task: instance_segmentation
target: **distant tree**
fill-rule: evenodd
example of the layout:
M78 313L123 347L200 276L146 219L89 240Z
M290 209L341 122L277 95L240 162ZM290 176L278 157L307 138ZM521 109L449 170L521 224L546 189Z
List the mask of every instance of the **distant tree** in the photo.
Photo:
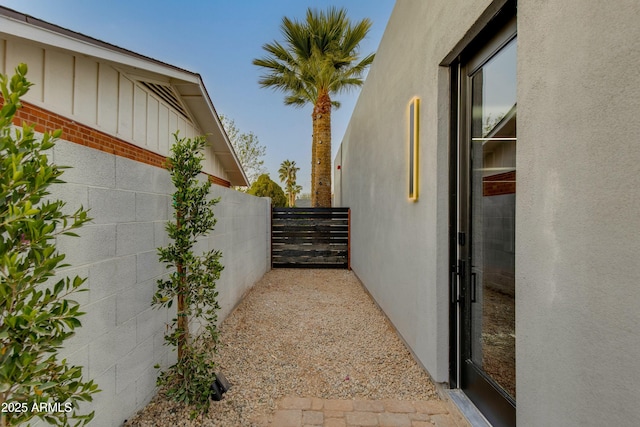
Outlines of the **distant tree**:
M283 189L275 182L271 180L268 174L261 174L246 193L260 197L271 197L273 206L280 207L284 207L288 204Z
M297 197L297 195L301 193L303 187L300 185L294 185L291 190L292 204L292 206L295 206L295 201Z
M260 144L257 136L252 132L247 133L241 132L233 120L223 115L220 115L221 122L228 136L236 154L247 176L250 185L262 174L267 172L263 159L266 154L266 147Z
M295 161L287 160L283 161L278 172L279 174L280 181L285 184L285 191L287 195L289 208L295 206L295 195L301 191L301 187L296 184L296 178L297 172L301 169L295 165ZM297 188L300 187L300 190Z
M333 7L324 12L308 9L305 21L292 20L284 16L280 28L285 40L284 45L277 41L263 45L263 49L267 52L267 56L253 60L253 64L266 70L258 82L262 87L271 88L285 92L285 104L301 107L308 103L313 105L312 168L311 185L312 207L331 207L331 109L340 105L330 98L337 94L362 85L364 72L374 59L374 54L370 54L359 60L359 43L365 38L372 23L368 18L354 24L348 19L346 10Z

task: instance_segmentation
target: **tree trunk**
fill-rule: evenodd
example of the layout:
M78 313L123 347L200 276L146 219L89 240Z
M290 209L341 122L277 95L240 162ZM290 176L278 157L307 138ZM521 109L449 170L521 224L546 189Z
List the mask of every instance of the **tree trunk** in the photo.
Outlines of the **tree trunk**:
M320 91L313 112L313 128L314 132L313 136L312 155L312 207L331 207L331 174L332 170L331 165L331 100L327 91Z
M179 278L179 286L177 298L177 327L180 332L177 345L178 349L178 361L182 360L184 352L184 347L187 343L189 332L188 320L186 314L185 299L185 295L187 291L186 276L186 272L182 263L177 263L176 268ZM179 211L177 215L177 227L179 230L182 226L182 213Z

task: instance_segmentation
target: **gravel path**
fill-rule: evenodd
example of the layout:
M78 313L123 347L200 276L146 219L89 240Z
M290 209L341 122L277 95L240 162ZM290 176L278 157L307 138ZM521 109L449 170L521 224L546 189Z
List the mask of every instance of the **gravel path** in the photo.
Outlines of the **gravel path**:
M160 426L264 426L276 407L276 402L284 396L314 397L326 399L379 399L420 400L437 399L435 388L426 373L419 367L386 319L352 273L345 270L276 269L267 273L246 296L239 306L221 325L221 345L216 359L221 370L233 386L221 402L213 402L209 414L189 421L189 409L165 400L161 392L125 426L135 427Z

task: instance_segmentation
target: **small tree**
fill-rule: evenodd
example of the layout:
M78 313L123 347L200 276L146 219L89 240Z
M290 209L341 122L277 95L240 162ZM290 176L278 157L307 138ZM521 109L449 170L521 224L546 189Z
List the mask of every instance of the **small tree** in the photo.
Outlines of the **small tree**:
M263 174L253 183L247 193L253 195L260 197L271 197L273 206L278 207L285 207L287 203L286 197L282 188L277 183L270 179L269 174Z
M45 133L40 140L35 137L33 126L23 125L21 130L13 130L12 123L22 97L31 85L26 78L27 65L20 64L11 80L0 74L0 87L4 104L0 110L0 239L0 402L2 406L0 425L18 425L37 417L53 425L68 425L69 420L77 420L77 425L89 423L94 414L78 415L78 401L92 401L92 394L99 391L94 381L84 382L81 367L67 364L66 359L58 360L57 351L81 324L78 318L82 314L78 303L66 298L79 289L85 280L79 277L54 278L56 270L69 265L63 263L65 255L56 251L55 237L61 235L76 236L72 231L90 220L82 206L71 215L63 213L64 201L46 199L50 185L61 183L62 167L50 163L46 152L53 147L61 132Z
M247 133L241 132L239 128L236 126L235 121L225 116L221 115L220 120L227 134L237 156L247 176L250 186L258 177L258 176L267 172L263 159L266 154L266 147L260 144L257 136L252 132Z
M151 304L161 307L170 307L177 300L177 316L172 319L171 330L165 336L166 342L178 348L178 362L160 374L158 384L167 386L167 395L177 401L195 405L196 409L192 414L207 411L210 403L210 388L215 379L215 363L204 350L210 350L215 354L218 337L217 326L217 311L220 307L217 301L216 283L223 268L219 261L221 257L221 251L211 250L198 256L193 253L193 247L199 237L206 236L214 227L216 223L212 209L220 199L209 199L210 182L199 183L197 178L201 171L201 165L204 157L201 153L206 144L205 138L181 139L175 134L176 141L166 164L176 190L173 195L174 221L168 223L166 229L173 242L167 247L158 249L160 260L173 269L168 278L157 280L158 288ZM191 336L189 328L192 321L200 323L204 328L204 332Z

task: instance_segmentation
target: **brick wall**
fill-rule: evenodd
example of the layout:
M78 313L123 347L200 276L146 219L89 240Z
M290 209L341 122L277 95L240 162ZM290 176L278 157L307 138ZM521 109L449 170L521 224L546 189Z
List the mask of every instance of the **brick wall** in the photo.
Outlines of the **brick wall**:
M483 177L483 196L492 196L510 194L516 194L516 171L509 172Z
M163 168L166 157L114 137L108 134L79 123L35 105L22 101L22 107L16 113L14 120L15 126L20 126L24 123L35 125L35 131L43 133L61 129L65 140L78 144L150 165ZM208 174L211 183L230 188L230 182L222 178Z

